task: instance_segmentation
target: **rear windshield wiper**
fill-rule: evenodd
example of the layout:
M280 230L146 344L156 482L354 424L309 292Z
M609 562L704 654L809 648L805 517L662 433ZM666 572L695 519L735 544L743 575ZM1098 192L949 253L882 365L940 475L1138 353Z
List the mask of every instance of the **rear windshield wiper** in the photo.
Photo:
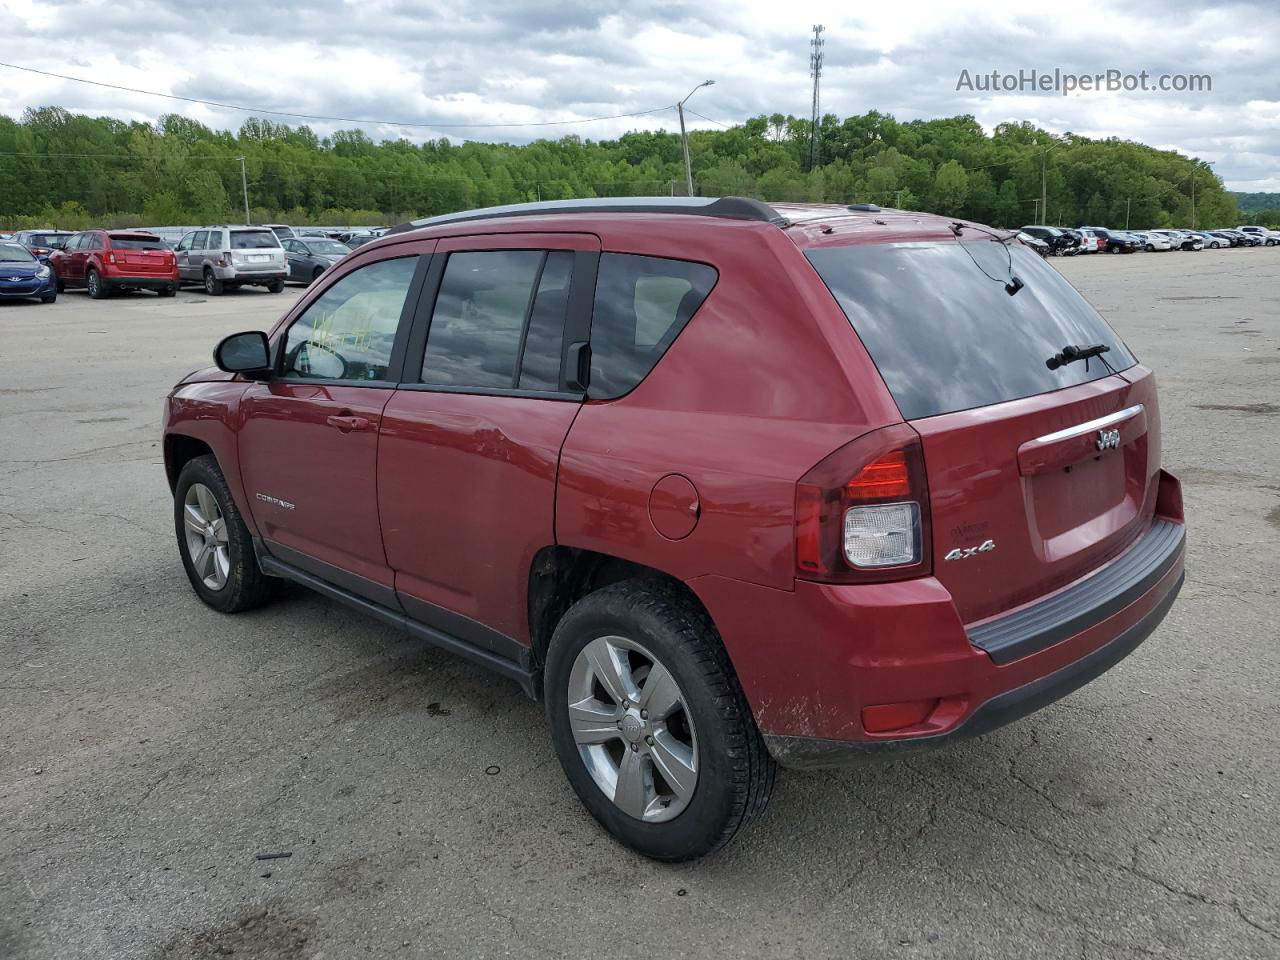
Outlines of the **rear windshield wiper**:
M1111 366L1101 355L1111 350L1110 346L1102 343L1084 345L1065 345L1059 353L1052 356L1046 360L1046 365L1051 371L1080 360L1086 361L1086 372L1088 369L1088 362L1090 358L1099 357L1108 369L1115 372Z

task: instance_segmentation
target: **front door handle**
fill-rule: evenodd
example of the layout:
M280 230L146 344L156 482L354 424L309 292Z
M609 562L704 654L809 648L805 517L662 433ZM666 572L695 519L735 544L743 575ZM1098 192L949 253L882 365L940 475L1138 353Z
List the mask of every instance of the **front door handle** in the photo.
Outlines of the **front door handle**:
M343 415L332 415L327 418L327 424L336 427L344 433L356 430L363 430L371 428L374 423L369 419L361 416Z

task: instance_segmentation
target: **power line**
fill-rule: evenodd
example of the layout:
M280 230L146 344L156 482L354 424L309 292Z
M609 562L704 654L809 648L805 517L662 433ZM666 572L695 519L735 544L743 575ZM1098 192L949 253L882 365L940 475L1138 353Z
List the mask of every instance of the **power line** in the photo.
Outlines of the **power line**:
M241 105L164 93L86 79L0 61L0 66L39 75L110 89L239 111L254 114L263 114L298 119L374 125L437 129L536 127L579 124L644 116L675 108L673 104L631 113L567 120L487 123L454 123L422 122L303 114Z
M724 123L705 116L690 109L686 105L685 111L690 114L704 120L718 125L726 129L732 129L733 125Z

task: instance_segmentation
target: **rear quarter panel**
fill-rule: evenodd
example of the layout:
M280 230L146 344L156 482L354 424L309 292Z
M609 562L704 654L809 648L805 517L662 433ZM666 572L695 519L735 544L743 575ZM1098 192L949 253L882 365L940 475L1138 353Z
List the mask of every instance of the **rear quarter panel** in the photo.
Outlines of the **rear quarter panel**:
M681 224L681 237L630 222L601 231L603 250L708 262L720 272L715 288L648 377L624 398L586 403L577 417L562 450L556 510L557 542L642 562L686 581L710 573L790 590L794 579L794 483L822 457L868 430L900 420L900 415L844 316L799 251L777 227ZM670 540L658 532L649 513L649 498L656 483L670 473L686 477L698 491L697 525L684 539Z

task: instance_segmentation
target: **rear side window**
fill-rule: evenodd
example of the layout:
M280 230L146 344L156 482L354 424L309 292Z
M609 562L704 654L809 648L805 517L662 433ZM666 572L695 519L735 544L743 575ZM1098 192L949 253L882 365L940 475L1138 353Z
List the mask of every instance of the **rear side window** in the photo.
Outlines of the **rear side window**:
M231 231L231 249L254 249L279 247L279 241L275 234L267 229L259 231Z
M566 251L509 250L452 253L449 257L433 309L420 381L438 386L549 391L559 390L560 350L574 254Z
M282 372L285 378L363 381L382 381L388 379L390 359L401 315L418 259L412 256L375 262L345 275L322 293L290 327L286 341Z
M968 240L961 242L840 246L809 250L806 255L840 305L871 356L905 419L909 420L988 405L1056 390L1108 376L1111 368L1122 371L1137 362L1123 342L1095 310L1045 260L1016 244ZM1067 344L1084 345L1102 343L1111 347L1105 357L1071 363L1050 371L1045 362ZM1003 283L1011 268L1025 285L1015 296L1008 296Z
M134 235L110 234L112 248L119 250L164 250L168 248L158 238Z
M679 260L633 255L605 253L600 259L591 329L591 368L589 394L592 398L614 398L629 392L646 377L709 294L719 275L708 265Z

